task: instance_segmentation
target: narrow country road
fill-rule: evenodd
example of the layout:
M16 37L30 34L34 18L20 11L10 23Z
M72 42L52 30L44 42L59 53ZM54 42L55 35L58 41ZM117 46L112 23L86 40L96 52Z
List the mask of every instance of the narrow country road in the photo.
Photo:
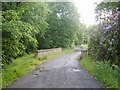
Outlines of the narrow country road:
M90 74L81 66L80 65L76 58L77 58L78 55L82 53L79 52L74 52L72 53L57 57L51 60L46 61L43 65L38 66L35 70L24 77L14 82L9 88L102 88L101 84L93 78L94 77Z

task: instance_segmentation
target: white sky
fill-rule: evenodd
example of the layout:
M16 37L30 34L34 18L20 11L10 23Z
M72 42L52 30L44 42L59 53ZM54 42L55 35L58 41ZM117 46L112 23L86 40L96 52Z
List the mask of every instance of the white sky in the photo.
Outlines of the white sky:
M103 0L75 0L72 2L74 2L76 7L78 8L78 13L79 11L82 22L86 24L87 25L91 25L96 23L95 20L95 15L94 10L96 6L97 5L93 3L99 3Z

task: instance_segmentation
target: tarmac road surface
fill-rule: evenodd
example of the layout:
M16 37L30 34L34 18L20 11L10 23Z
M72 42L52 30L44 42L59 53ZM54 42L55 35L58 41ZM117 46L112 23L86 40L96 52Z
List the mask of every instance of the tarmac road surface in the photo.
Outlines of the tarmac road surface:
M16 81L10 86L7 88L103 88L101 84L89 73L80 65L76 57L82 53L79 51L77 52L70 53L62 56L60 56L55 58L47 61L42 65L38 66L36 69L25 76L21 78Z

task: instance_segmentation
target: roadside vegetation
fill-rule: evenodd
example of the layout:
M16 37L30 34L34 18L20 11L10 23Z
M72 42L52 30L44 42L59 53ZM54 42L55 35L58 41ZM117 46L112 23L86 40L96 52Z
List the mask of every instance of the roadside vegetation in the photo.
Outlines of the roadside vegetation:
M88 44L84 44L80 45L80 47L84 49L88 49Z
M19 57L21 57L34 51L35 50L46 49L55 48L59 48L59 47L67 49L68 48L73 48L77 43L78 42L82 41L82 29L84 32L85 25L82 24L78 18L80 18L79 14L76 9L76 8L72 2L37 2L33 3L29 2L2 2L2 30L2 40L2 59L3 67L8 65L12 63L13 59L15 59Z
M110 63L106 61L104 62L102 62L96 61L89 56L86 56L81 59L80 60L80 64L88 70L98 81L100 81L103 86L107 88L118 88L119 85L118 84L119 77L118 74L119 73L118 70L119 68L117 66L113 69L110 65Z
M69 49L78 46L82 48L88 49L88 56L84 57L81 61L81 64L85 67L107 87L110 88L115 88L118 86L117 81L117 70L119 70L120 56L120 2L102 2L98 4L97 5L95 10L96 14L96 19L99 23L95 25L92 25L88 27L80 21L80 16L76 8L73 3L74 2L33 2L35 3L27 2L2 2L2 11L0 11L1 15L2 27L0 27L0 32L2 32L2 57L0 65L3 69L2 78L3 78L2 82L4 88L5 87L12 83L13 81L26 74L35 68L36 66L41 64L46 60L50 59L68 52L67 50L57 53L56 53L38 58L33 58L34 54L30 54L35 50L55 48L60 48Z
M44 63L44 61L49 60L55 57L66 54L67 53L69 53L73 51L74 50L63 50L59 52L58 52L48 55L46 55L40 58L40 59L36 57L34 57L34 54L29 54L22 57L18 58L14 60L13 59L13 63L6 67L2 70L2 87L5 87L11 84L16 80L21 77L25 75L36 68L37 65L40 65Z
M0 70L0 90L2 87L2 70Z
M72 2L33 2L2 2L2 9L1 13L2 29L1 28L0 30L2 30L2 64L0 64L0 65L3 69L2 70L2 83L3 87L5 87L9 85L15 80L33 70L36 66L41 64L46 60L50 59L63 54L68 53L68 49L72 48L76 45L78 41L82 41L82 34L81 29L84 30L86 26L82 24L78 18L80 18L79 14L76 9L76 8ZM32 52L36 50L45 49L49 49L52 48L61 48L66 49L61 52L41 57L42 58L34 58Z
M107 88L113 88L120 89L119 86L120 81L119 78L120 77L119 73L120 69L119 65L120 61L120 2L103 2L106 0L102 0L104 1L100 3L96 6L95 13L96 11L96 18L99 23L98 25L93 25L89 26L86 30L86 35L89 37L88 42L88 54L89 55L78 58L80 59L80 64L84 67L94 76ZM83 48L87 47L85 45L81 45L82 49Z

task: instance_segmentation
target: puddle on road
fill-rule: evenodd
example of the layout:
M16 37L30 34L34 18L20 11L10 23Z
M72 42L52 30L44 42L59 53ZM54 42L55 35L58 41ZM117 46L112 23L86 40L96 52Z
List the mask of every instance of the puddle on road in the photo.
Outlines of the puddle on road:
M80 72L83 71L77 68L73 68L68 71L73 72Z
M73 72L79 72L83 70L76 69L72 69Z

